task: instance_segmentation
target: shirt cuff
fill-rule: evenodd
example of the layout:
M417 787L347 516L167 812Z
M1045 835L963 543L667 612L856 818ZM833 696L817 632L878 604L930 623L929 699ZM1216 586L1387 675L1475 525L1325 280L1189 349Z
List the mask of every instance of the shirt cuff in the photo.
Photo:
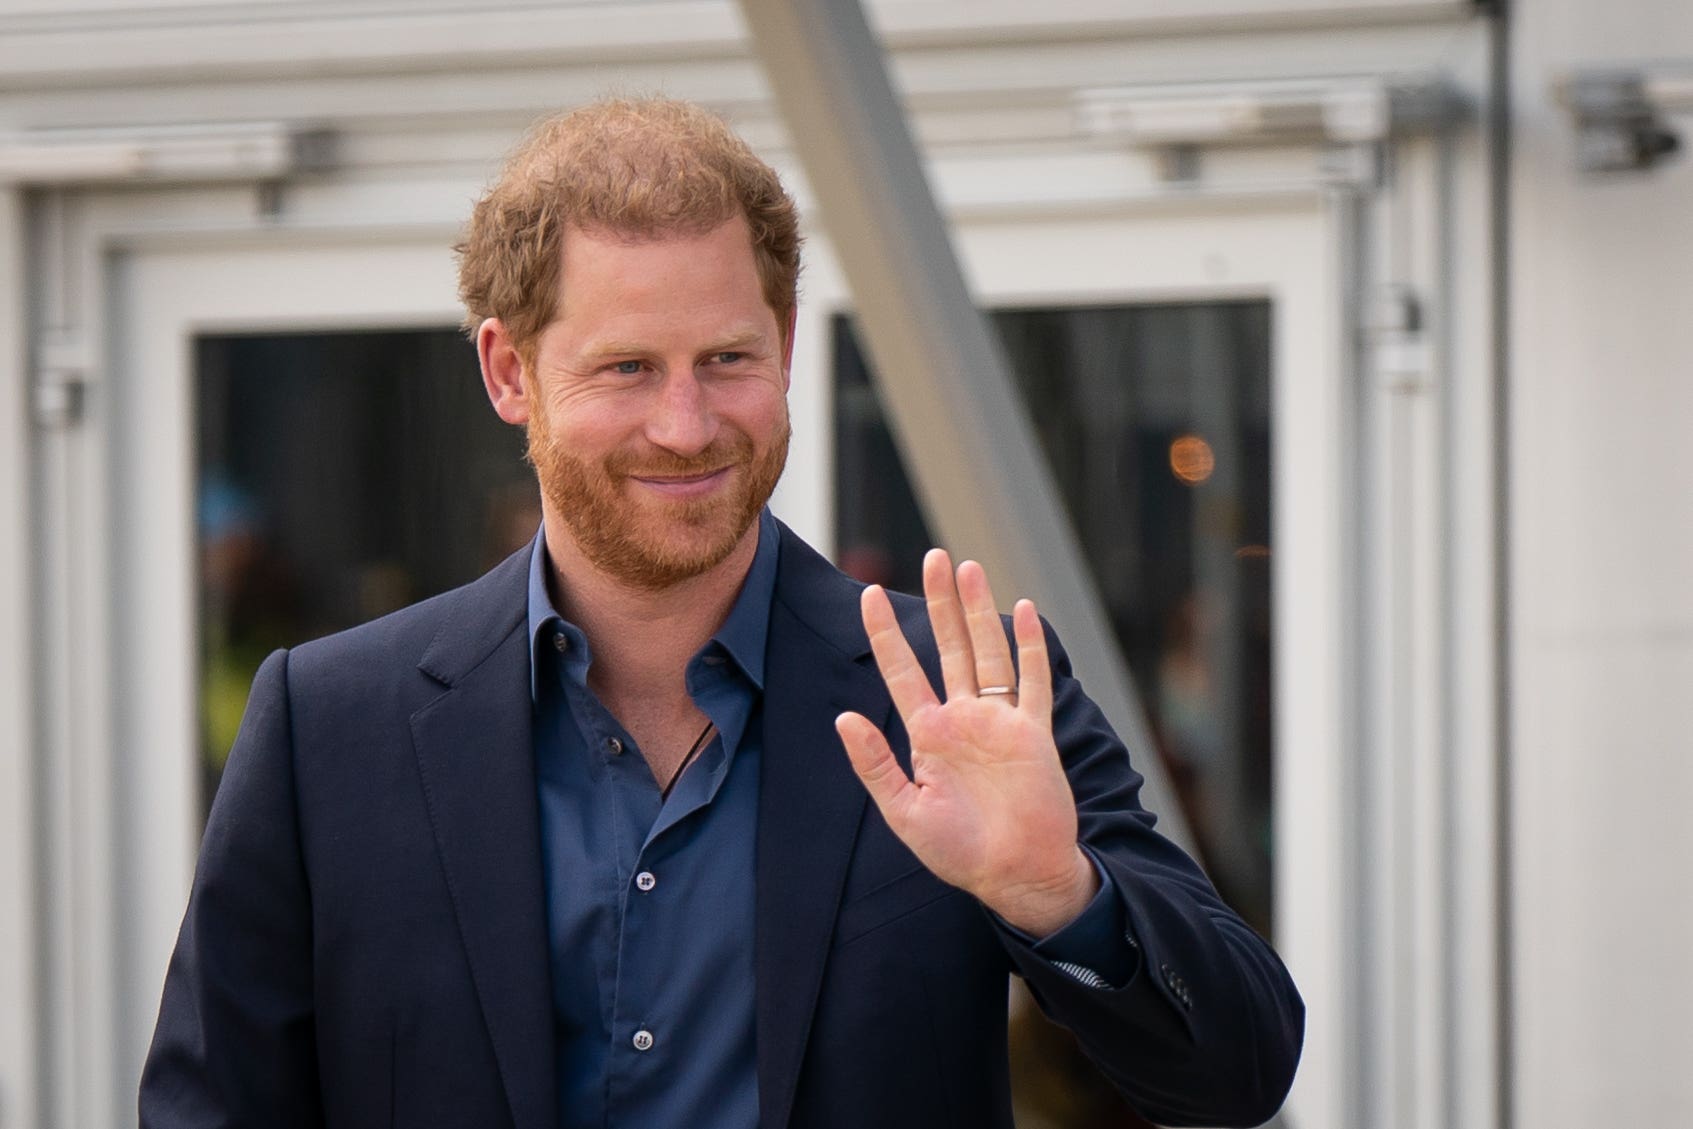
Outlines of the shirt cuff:
M1125 986L1136 972L1139 956L1138 945L1128 928L1120 893L1110 875L1085 844L1082 849L1088 856L1100 878L1100 890L1076 919L1048 936L1038 940L992 914L998 927L1036 955L1081 983L1098 988L1113 988Z

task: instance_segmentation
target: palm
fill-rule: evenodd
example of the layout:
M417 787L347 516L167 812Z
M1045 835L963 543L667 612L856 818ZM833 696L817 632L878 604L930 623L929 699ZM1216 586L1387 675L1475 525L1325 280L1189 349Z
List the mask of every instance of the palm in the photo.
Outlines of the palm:
M1076 847L1077 822L1074 800L1051 735L1050 672L1044 637L1032 604L1020 601L1014 616L1021 681L981 567L966 561L955 577L945 554L936 550L925 561L925 589L942 665L946 699L938 698L898 626L885 594L877 587L866 590L863 613L878 665L906 725L912 752L910 777L897 765L882 733L858 714L843 715L838 726L856 769L893 831L938 878L969 891L1014 924L1042 933L1071 917L1093 874Z

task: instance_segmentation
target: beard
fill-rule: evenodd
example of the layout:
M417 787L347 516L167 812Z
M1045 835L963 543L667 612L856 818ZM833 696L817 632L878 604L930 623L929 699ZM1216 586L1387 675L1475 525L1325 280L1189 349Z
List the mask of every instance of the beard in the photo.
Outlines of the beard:
M791 429L785 409L779 427L762 452L745 432L737 430L719 437L698 454L684 457L660 448L615 452L597 464L574 456L555 442L539 411L528 425L528 459L535 466L542 493L564 522L578 548L595 568L629 586L650 591L665 589L708 571L730 556L769 499L784 469ZM632 498L624 492L627 479L641 477L692 477L711 473L730 468L728 487L698 499Z

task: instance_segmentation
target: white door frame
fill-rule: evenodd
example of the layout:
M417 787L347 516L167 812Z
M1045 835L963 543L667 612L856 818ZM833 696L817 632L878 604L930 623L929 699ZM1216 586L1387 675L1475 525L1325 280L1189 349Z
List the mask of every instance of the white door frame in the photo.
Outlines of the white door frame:
M28 451L34 536L27 563L32 611L27 647L36 680L31 715L34 808L27 853L40 896L25 964L35 982L24 1017L37 1046L18 1065L42 1081L18 1103L54 1125L118 1124L132 1117L137 1072L151 1029L164 967L185 900L198 835L195 596L190 343L193 332L218 326L453 324L459 316L451 282L451 225L268 230L250 186L141 194L67 190L41 193L24 222L28 286L18 310L29 329L33 436ZM241 265L275 259L267 287ZM411 248L410 260L381 254L383 248Z

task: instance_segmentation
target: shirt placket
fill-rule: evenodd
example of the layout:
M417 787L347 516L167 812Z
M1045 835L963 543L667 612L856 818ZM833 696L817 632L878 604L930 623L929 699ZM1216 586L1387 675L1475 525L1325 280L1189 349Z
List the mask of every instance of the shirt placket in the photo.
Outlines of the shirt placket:
M593 885L612 901L612 911L603 917L606 935L597 950L612 957L601 978L600 1008L602 1025L610 1044L607 1064L606 1119L611 1121L611 1098L619 1071L626 1066L624 1051L630 1047L630 1033L622 1030L619 1003L628 987L624 974L627 937L623 897L640 856L642 842L655 808L656 792L643 805L642 776L650 792L650 776L632 739L580 680L572 679L567 690L593 776L601 781L600 793L605 797L606 849L597 855Z
M619 843L633 847L626 865L620 860L621 895L617 944L617 986L609 1024L611 1035L607 1100L607 1125L640 1125L641 1097L664 1085L678 1054L687 1053L667 1038L675 1025L654 1006L666 968L654 963L665 944L685 935L690 923L667 917L675 904L666 884L666 870L677 864L698 830L697 821L722 782L726 754L719 738L713 736L696 763L679 778L668 798L661 799L646 765L629 759L639 751L625 748L626 772L614 776L614 796L618 807ZM623 829L633 830L642 837L624 839ZM695 702L711 697L696 692Z

